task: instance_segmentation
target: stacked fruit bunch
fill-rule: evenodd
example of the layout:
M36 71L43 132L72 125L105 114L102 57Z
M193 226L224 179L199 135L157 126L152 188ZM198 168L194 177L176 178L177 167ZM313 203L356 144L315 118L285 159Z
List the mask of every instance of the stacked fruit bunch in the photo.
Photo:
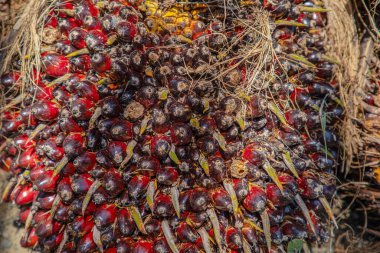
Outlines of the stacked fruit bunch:
M12 175L3 195L3 201L15 202L21 209L16 225L25 227L25 235L21 240L22 246L46 252L242 252L283 251L288 243L299 239L309 243L327 241L333 217L330 204L336 185L333 172L337 157L337 139L332 126L342 113L336 89L331 85L333 64L323 51L325 16L319 2L288 1L260 2L243 1L223 7L223 1L214 1L209 4L127 0L103 1L80 0L57 2L47 18L42 39L41 69L36 68L27 75L35 84L24 88L25 73L17 69L20 58L15 60L14 70L0 77L7 105L2 109L1 148L2 167ZM246 24L255 19L256 15L267 15L273 38L265 37L272 47L263 71L273 70L272 76L260 75L252 76L252 69L264 63L245 49L258 43L257 37L264 35Z

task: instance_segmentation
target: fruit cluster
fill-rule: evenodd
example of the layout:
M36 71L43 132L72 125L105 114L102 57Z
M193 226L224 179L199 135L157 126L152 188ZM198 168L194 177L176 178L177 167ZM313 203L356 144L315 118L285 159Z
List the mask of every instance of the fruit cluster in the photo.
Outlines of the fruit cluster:
M333 60L323 54L325 11L318 1L282 0L267 2L242 1L224 7L222 1L206 3L179 3L154 0L120 0L106 1L73 0L58 2L47 18L42 39L41 71L32 71L29 76L35 85L23 88L21 72L16 70L1 76L1 82L8 105L2 110L1 147L2 168L10 172L10 179L2 200L16 203L21 209L16 224L25 228L25 235L21 240L22 246L45 252L135 252L182 252L280 252L291 240L300 239L308 243L321 242L328 240L331 222L335 222L330 203L335 191L334 169L337 158L337 138L333 126L343 112L333 84ZM258 43L256 29L245 25L258 14L267 16L272 28L271 49L277 56L270 59L265 68L274 70L272 78L252 77L247 66L256 66L261 59L246 57L245 49ZM252 81L266 83L260 90L242 91Z

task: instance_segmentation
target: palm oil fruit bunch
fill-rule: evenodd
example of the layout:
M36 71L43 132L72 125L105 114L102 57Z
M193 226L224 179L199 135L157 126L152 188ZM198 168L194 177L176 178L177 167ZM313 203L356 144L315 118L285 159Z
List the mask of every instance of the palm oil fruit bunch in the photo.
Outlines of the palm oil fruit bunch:
M222 1L206 3L147 0L116 0L112 1L68 0L56 2L45 23L41 49L41 68L30 71L27 77L34 82L25 88L21 82L24 73L17 69L20 59L15 59L13 70L0 78L7 105L2 111L1 146L2 167L11 174L2 201L15 203L21 210L15 224L26 229L20 245L42 252L166 253L221 252L284 252L290 243L317 244L325 242L329 237L334 218L330 205L336 184L333 172L337 162L337 136L333 126L342 112L333 80L333 61L324 53L326 11L319 1L286 0L257 2L243 1L224 6ZM274 59L257 59L245 49L260 44L255 28L244 24L256 19L256 15L264 15L271 30L267 38ZM272 76L251 75L253 69L262 62L266 66L263 71L272 69ZM259 90L244 90L251 82L266 84Z

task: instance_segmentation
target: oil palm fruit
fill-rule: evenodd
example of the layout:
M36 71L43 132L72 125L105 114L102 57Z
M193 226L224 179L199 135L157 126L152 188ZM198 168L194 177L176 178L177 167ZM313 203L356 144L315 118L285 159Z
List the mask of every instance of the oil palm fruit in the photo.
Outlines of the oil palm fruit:
M55 29L59 35L41 56L41 72L32 71L35 85L30 89L22 89L20 69L4 74L0 79L8 105L2 112L1 149L2 166L11 176L2 200L15 203L22 209L17 223L25 225L25 234L21 240L22 246L46 252L282 252L290 241L301 238L306 243L321 243L328 239L331 224L336 222L330 206L336 183L332 174L337 162L336 137L333 126L342 113L332 75L333 64L323 54L324 28L326 21L323 7L316 2L282 0L273 2L245 1L223 8L223 1L178 3L153 0L137 1L113 1L58 1L46 19L45 29ZM278 55L272 59L253 59L247 50L258 43L258 35L245 21L255 20L255 13L261 13L272 29L265 39ZM252 68L262 61L272 71L270 76L251 76ZM261 83L265 83L261 90L253 89Z

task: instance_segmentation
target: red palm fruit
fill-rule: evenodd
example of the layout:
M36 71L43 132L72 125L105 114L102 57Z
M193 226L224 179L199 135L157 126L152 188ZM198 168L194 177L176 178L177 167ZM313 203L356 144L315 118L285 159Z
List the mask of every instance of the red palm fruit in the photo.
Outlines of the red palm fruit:
M256 212L260 212L264 210L266 206L267 198L264 190L258 186L254 185L252 185L249 190L248 194L244 200L243 203L244 208L245 208L252 213Z
M149 219L144 222L145 229L147 233L150 237L155 237L159 235L161 231L161 222L157 219L151 218L153 219Z
M262 148L256 143L252 143L244 148L242 155L242 157L251 163L255 165L261 165L263 162L265 158L265 154Z
M101 108L102 110L102 116L106 117L111 118L119 116L122 112L122 107L120 101L115 97L111 96L104 99L103 99Z
M34 184L37 188L39 191L46 192L55 192L56 186L57 186L57 182L59 178L59 175L54 175L54 171L52 170L45 170L44 174L40 175L35 181Z
M35 167L38 160L38 158L34 148L29 148L24 151L23 151L18 159L18 166L22 168L27 168L31 169Z
M154 200L154 212L157 216L162 217L170 217L174 215L174 209L171 196L163 194L162 195L161 193L157 195Z
M83 131L81 127L77 124L75 120L70 117L63 117L59 119L59 124L60 128L63 132L67 134L71 132L79 132Z
M48 53L44 55L43 55L41 59L42 63L42 70L48 75L54 77L59 77L64 75L68 73L69 71L69 59L66 57L62 55L55 53Z
M62 55L67 55L75 51L76 51L76 49L73 45L72 47L70 40L60 40L54 44L57 53L58 53Z
M229 227L226 231L226 232L225 236L228 247L229 248L233 250L238 250L242 248L243 244L243 240L241 232L236 228L232 227Z
M169 118L162 109L158 108L153 108L152 113L152 128L154 132L162 134L169 130L169 126L168 121L169 123ZM147 107L146 105L143 106Z
M245 224L244 224L241 230L243 236L246 241L251 245L257 245L258 238L257 233L257 232L251 225Z
M91 231L92 232L88 232L84 237L79 240L77 247L77 252L79 253L83 253L94 252L97 248L97 246L93 238L93 232Z
M47 251L51 251L57 247L58 246L59 246L63 239L63 232L59 233L58 233L46 238L40 239L40 242L43 246L43 250Z
M76 171L72 163L73 162L68 162L63 168L61 171L61 175L66 176L73 176L71 175L75 174Z
M71 187L76 194L82 195L86 194L89 189L93 183L93 180L92 180L90 175L86 173L87 174L84 174L74 175L71 181Z
M114 222L116 218L118 208L114 205L112 204L110 205L103 205L99 207L97 207L94 213L94 222L98 229L103 229Z
M315 153L314 153L310 155L309 156L317 167L322 170L326 171L328 169L332 168L335 164L334 160L331 159L327 157L326 156L325 154Z
M29 176L32 183L34 183L40 175L42 175L45 171L45 166L41 163L39 164L30 170L30 172Z
M155 158L150 156L145 156L143 157L142 157L138 160L137 167L140 171L145 172L144 174L153 175L155 175L158 171L160 169L161 165L158 159Z
M289 204L292 200L293 194L286 188L285 188L282 193L281 190L275 184L271 183L268 183L266 189L266 195L268 199L269 200L270 200L273 205L278 206L284 206Z
M132 235L134 232L136 228L135 223L128 209L119 209L118 212L116 219L115 228L118 234L119 232L123 237L127 237Z
M158 253L158 252L167 253L172 252L165 238L166 237L156 237L154 240L153 252Z
M240 201L244 200L246 196L247 196L249 192L249 188L247 180L243 178L244 179L233 179L232 182L233 187L237 197L239 201Z
M143 196L146 192L148 185L150 181L150 178L146 176L137 174L138 175L133 176L132 178L127 185L128 189L129 196L134 199L137 199Z
M75 198L74 199L70 205L70 211L74 216L81 215L82 215L83 202L85 197L85 196L79 196ZM96 207L93 201L90 201L87 206L85 211L84 215L92 215Z
M158 99L158 93L156 88L150 85L146 85L137 91L136 98L137 102L138 102L143 105L146 109L148 109L155 105L157 103Z
M50 212L48 211L38 211L38 213L37 211L33 217L33 220L34 224L37 224L41 222L45 222L52 217L50 217Z
M65 224L71 221L74 217L73 218L70 214L70 206L68 205L66 205L61 202L58 206L54 216L54 219L61 223L63 223Z
M63 148L66 155L66 156L71 157L75 157L84 152L84 141L83 137L81 133L69 133L66 137L63 143Z
M181 242L185 242L194 243L197 239L199 236L197 232L190 226L185 222L180 222L176 228L175 232Z
M21 187L21 190L20 190L15 198L10 198L13 199L14 199L16 204L20 206L29 204L33 202L37 197L39 193L39 192L33 189L32 185L25 185Z
M128 42L132 42L132 41L136 35L137 31L135 24L131 22L127 21L123 21L119 22L116 28L116 31L119 38L124 41Z
M88 216L84 217L82 216L78 216L74 219L75 220L68 225L68 230L71 234L75 235L80 238L87 234L88 233L93 229L94 225L93 217L92 216Z
M168 137L164 135L157 135L153 137L150 143L150 149L152 156L156 157L155 158L163 160L164 159L168 157L171 148L171 144L170 141Z
M99 11L97 7L91 2L93 1L82 1L74 6L74 17L76 21L79 25L83 25L84 21L87 16L92 16L96 17L99 15Z
M107 171L103 177L103 182L104 188L108 195L112 197L114 197L121 193L124 189L125 187L125 183L122 176L120 172L115 169L110 169L112 170Z
M94 204L98 206L101 205L108 203L108 202L111 198L110 197L101 185L93 194L92 197L92 201L93 199Z
M89 31L90 33L93 30L99 30L101 29L101 25L100 21L97 17L91 16L86 16L84 20L83 27ZM88 48L88 45L87 46Z
M36 246L38 242L38 237L37 237L35 228L33 228L27 232L22 238L21 236L20 245L25 248L30 248Z
M99 100L99 96L97 88L94 84L88 81L81 81L74 84L73 87L78 95L83 98L85 98L93 101L96 102Z
M190 197L190 204L193 211L200 212L205 211L211 203L211 201L208 192L205 188L196 188L192 190Z
M158 170L156 175L157 181L158 183L169 186L175 184L177 181L179 177L179 175L177 171L174 167L164 167Z
M39 194L39 196L37 198L38 207L41 209L46 210L52 209L50 208L52 207L56 194L54 193L41 193L43 194Z
M122 238L118 241L117 246L117 252L120 253L128 253L133 252L134 247L135 245L135 241L131 238L125 237L127 238Z
M37 101L42 100L51 100L53 97L53 93L52 95L53 89L54 88L48 87L41 87L33 86L29 88L29 93L33 94L35 97L35 98Z
M200 248L195 244L191 243L184 243L183 245L182 243L179 249L179 253L196 253L200 252Z
M23 223L21 224L25 224L25 223L31 211L31 208L27 206L23 207L20 211L19 216L19 222Z
M31 106L24 107L26 108L21 109L19 117L21 118L21 122L27 126L28 127L32 127L37 125L37 120L35 116L33 114L31 110Z
M58 147L56 144L54 139L52 138L50 138L43 143L41 147L44 152L45 155L50 159L57 162L58 161L59 161L63 158L64 154L64 150L62 147Z
M65 105L69 100L71 96L71 94L67 91L61 88L57 88L59 89L55 89L53 92L54 99L61 105Z
M305 172L302 175L297 181L298 187L302 196L303 197L309 199L314 199L319 197L323 195L323 187L320 182L319 180L314 174Z
M187 105L182 103L177 102L173 102L169 107L168 109L169 109L170 118L175 122L181 122L185 123L189 121L191 117L191 110L190 106Z
M123 161L127 154L126 149L127 151L127 145L125 142L117 141L113 141L108 144L107 149L108 152L110 157L113 161L115 165L120 165Z
M292 126L299 130L303 129L307 122L307 116L303 111L299 110L290 110L285 113L286 121L288 123Z
M133 132L132 127L133 129L133 124L126 120L119 120L114 124L113 124L110 131L112 139L119 141L126 141L130 140L133 136Z
M17 116L19 115L13 115L15 116L11 119L7 120L3 120L2 123L2 131L6 133L6 134L10 134L19 131L21 128L22 130L22 122L20 117Z
M96 155L94 152L90 152L86 151L75 158L72 163L77 173L87 173L95 167L96 163Z
M4 74L0 77L0 83L6 90L10 89L14 87L18 84L20 77L20 73L16 71L12 71L14 72L11 72Z
M35 226L36 230L35 232L38 237L41 238L45 238L51 236L59 231L62 227L58 222L49 220L50 221L43 221L39 223Z
M208 217L207 213L205 212L188 212L183 215L186 217L186 221L189 225L195 229L199 228L207 221Z
M38 102L33 105L31 111L36 119L43 121L52 121L56 119L59 115L59 110L58 105L48 100L43 100Z
M293 222L287 221L282 224L282 228L281 228L283 235L291 239L296 238L306 238L308 234L307 233L307 229L305 225L297 222Z
M69 177L65 177L61 179L57 187L57 192L64 203L70 203L72 200L74 196L73 189L72 191L71 185L71 181Z
M89 120L91 117L93 113L93 109L95 105L93 101L88 99L83 98L79 98L71 102L70 110L74 119L79 120Z
M91 63L92 67L95 71L99 73L103 73L110 70L111 68L111 59L107 54L103 53L96 53L92 55L91 59Z
M153 242L151 241L141 239L135 243L133 251L130 253L154 253L153 248Z
M87 47L90 51L98 51L103 49L106 45L108 39L106 35L100 30L93 30L89 31L85 38L85 42Z
M190 143L192 139L192 131L190 127L190 126L187 125L182 123L178 123L173 126L172 126L170 130L171 132L172 143L176 145L186 145Z
M77 56L70 59L70 70L73 72L81 73L85 73L89 71L91 68L91 57L88 55L79 55L81 56Z
M213 206L217 209L221 211L225 211L232 212L232 201L230 196L228 192L222 188L220 187L212 189L212 190L210 194L213 204Z
M79 27L75 27L77 28L73 28L69 33L68 38L73 46L77 48L77 49L81 49L85 47L86 45L85 40L86 34L87 36L87 31Z

